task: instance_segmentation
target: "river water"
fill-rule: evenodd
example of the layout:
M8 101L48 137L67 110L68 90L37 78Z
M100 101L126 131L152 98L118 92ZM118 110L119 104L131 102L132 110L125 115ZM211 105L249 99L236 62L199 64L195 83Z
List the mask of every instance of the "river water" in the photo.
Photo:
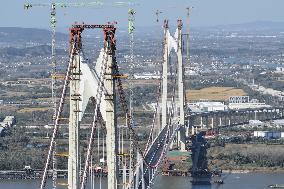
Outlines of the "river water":
M202 186L198 185L192 186L192 185L188 177L167 177L165 176L157 177L153 189L268 189L267 185L274 184L284 184L284 173L247 173L245 174L225 174L222 176L224 180L224 184L220 185L215 184ZM38 189L40 181L38 180L0 180L0 189ZM106 188L106 179L102 179L100 183L97 178L95 185L95 189L100 189L100 185L101 183L101 188ZM68 186L58 186L57 189L66 189ZM58 180L59 184L67 182L65 180ZM52 181L48 180L48 185L50 185ZM86 188L90 189L90 185ZM52 187L46 187L48 189Z

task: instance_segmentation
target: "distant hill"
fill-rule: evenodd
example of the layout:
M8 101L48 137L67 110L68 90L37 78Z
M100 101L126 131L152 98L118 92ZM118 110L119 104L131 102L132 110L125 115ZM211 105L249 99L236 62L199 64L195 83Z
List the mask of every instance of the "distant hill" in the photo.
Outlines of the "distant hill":
M43 29L28 28L12 27L0 27L0 41L10 43L17 42L21 43L22 42L29 42L46 43L50 43L51 39L51 31ZM56 33L56 39L59 41L64 41L68 40L68 35L61 33Z
M231 32L240 32L263 33L267 33L284 32L284 22L261 21L253 21L255 22L250 22L238 24L219 25L213 26L206 26L202 27L192 26L191 29L192 32L214 32L218 31ZM147 27L136 26L135 34L136 33L140 35L150 34L154 35L149 37L157 37L163 34L163 29L162 25L158 26L145 26ZM170 23L170 29L172 33L175 32L176 27L177 27L175 23ZM184 23L184 29L186 29L186 23ZM125 30L125 28L121 28L118 32L122 30Z
M0 49L0 56L8 58L18 56L18 57L33 56L47 56L51 55L51 46L47 45L41 45L39 46L30 47L24 48L20 48L8 47ZM56 52L56 54L61 55L65 55L66 53L65 51L61 49L57 49Z
M194 29L203 30L214 30L233 31L253 31L258 32L256 31L265 32L284 32L284 22L280 22L264 21L254 21L256 22L251 22L239 24L223 25L208 27L197 27Z

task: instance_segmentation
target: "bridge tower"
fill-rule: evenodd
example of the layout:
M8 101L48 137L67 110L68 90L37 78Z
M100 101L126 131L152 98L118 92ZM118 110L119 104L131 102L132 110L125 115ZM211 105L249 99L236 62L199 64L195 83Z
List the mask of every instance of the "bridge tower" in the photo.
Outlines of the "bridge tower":
M104 101L101 105L101 113L105 115L105 124L107 133L106 138L107 157L108 175L108 189L117 189L118 179L118 173L117 150L118 150L116 109L115 102L116 97L115 92L115 63L116 65L115 56L115 51L116 47L115 34L116 28L111 25L86 25L75 25L70 30L71 56L70 60L71 64L70 69L70 104L69 127L69 146L68 169L68 189L77 189L85 187L86 173L87 173L86 168L88 168L88 162L90 159L90 151L92 143L89 144L85 165L82 183L80 181L81 170L79 168L79 140L80 122L84 109L81 103L89 99L84 92L81 95L82 89L81 85L82 77L82 70L83 68L82 59L83 61L82 52L81 34L85 28L103 28L104 34L104 53L102 63L102 76L101 81L103 82L104 90L102 90L101 84L98 86L99 92L101 89L104 93L103 98L101 95L95 94L97 102ZM96 115L93 122L96 126ZM95 111L95 115L99 112ZM87 75L87 72L83 73ZM92 142L93 136L91 140ZM93 134L93 127L92 132Z
M181 151L185 151L186 150L185 141L185 110L184 112L185 104L185 99L184 80L184 70L183 66L182 49L182 21L180 20L178 20L178 29L177 48L178 68L178 91L179 113L180 125L182 125L177 135L178 135L178 146L179 146Z
M81 46L82 46L81 42L81 38L82 28L71 28L70 31L71 55L72 59L70 74L70 104L69 127L69 146L68 169L68 189L79 189L79 171L80 173L79 166L79 130L80 126L79 115L80 111L79 107L79 103L81 99L81 94L79 93L80 85L81 70L80 61Z
M168 106L167 102L168 96L168 67L169 61L170 51L174 48L177 54L178 64L177 68L178 70L178 101L179 105L177 106L179 111L179 124L182 126L177 134L177 144L181 151L185 151L186 150L185 143L185 112L184 110L185 106L185 101L184 78L184 72L182 52L182 21L178 19L178 30L177 37L176 39L170 36L168 22L168 20L164 20L164 60L163 64L162 85L162 124L161 128L163 129L166 125L167 127L168 114L167 109L168 111ZM174 40L175 42L172 41Z
M106 54L106 67L104 79L104 85L106 90L105 92L105 96L106 108L105 106L106 114L106 129L107 133L106 138L107 158L108 174L108 189L117 189L118 179L118 163L117 158L118 150L117 145L118 147L117 126L116 105L115 101L116 97L115 92L115 77L114 79L115 72L114 68L115 64L115 43L116 45L115 38L115 28L104 28L105 44Z
M163 80L162 83L162 124L161 128L163 129L167 124L167 104L168 86L167 88L168 82L168 75L167 77L168 72L169 54L168 41L169 35L168 37L169 31L168 33L169 28L168 24L168 20L165 20L164 23L164 57L163 68L162 73L163 71L162 80Z

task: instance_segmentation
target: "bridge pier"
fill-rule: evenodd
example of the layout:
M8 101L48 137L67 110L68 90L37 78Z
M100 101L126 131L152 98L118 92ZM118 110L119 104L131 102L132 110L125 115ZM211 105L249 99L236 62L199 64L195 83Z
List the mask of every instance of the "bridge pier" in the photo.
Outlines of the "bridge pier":
M248 115L250 121L251 120L254 118L252 118L253 116L252 115L253 111L249 110L248 109L248 113L249 117Z
M272 120L272 111L270 110L268 110L268 119L271 120Z
M277 118L277 111L278 110L274 109L274 119Z
M257 120L257 111L254 111L254 120Z
M209 119L208 114L205 118L205 122L206 128L209 128Z
M240 112L240 119L244 121L245 123L246 119L245 114L242 112Z
M185 127L183 126L182 125L177 133L177 146L179 147L180 151L186 151L186 147L185 142L186 144L185 139L186 139L185 134L186 130L185 132Z
M168 24L168 20L165 20L164 23L164 35L165 33L164 40L164 60L162 70L163 74L162 79L162 130L167 124L167 105L168 87L168 75L167 77L168 71L169 54L168 49L168 37L169 39L168 32L169 29Z
M227 114L224 114L224 118L223 125L225 126L227 122Z
M264 110L261 110L260 113L261 115L260 116L262 120L265 120L266 119Z
M222 117L220 115L219 121L219 125L221 128L222 124Z
M190 135L190 129L191 127L190 122L193 122L191 120L193 119L189 118L188 122L187 120L186 131L186 137L189 137ZM189 120L190 120L190 121L189 122Z

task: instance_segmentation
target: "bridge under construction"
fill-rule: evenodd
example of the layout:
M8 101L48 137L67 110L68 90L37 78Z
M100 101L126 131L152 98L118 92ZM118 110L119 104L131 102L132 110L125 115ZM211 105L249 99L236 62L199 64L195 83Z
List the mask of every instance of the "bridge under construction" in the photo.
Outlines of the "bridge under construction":
M253 116L262 120L283 119L283 108L274 107L228 111L221 111L197 113L190 112L187 107L187 100L185 95L184 58L183 51L184 47L183 36L189 38L189 34L183 34L183 25L182 20L177 20L177 26L174 36L170 33L168 20L164 20L163 56L162 70L160 77L156 102L156 106L148 138L145 145L140 141L135 129L132 102L133 94L128 95L123 86L123 81L128 78L120 72L116 57L116 23L100 24L88 24L84 23L71 25L69 32L69 61L62 88L61 95L57 98L56 93L52 93L54 105L53 129L41 182L40 189L47 188L47 180L52 172L53 183L52 187L56 188L58 184L57 179L58 175L57 160L59 156L68 158L68 189L84 189L88 186L94 187L94 173L100 176L107 175L107 189L151 189L155 184L155 180L168 151L175 145L181 151L188 151L187 142L191 142L192 158L193 165L191 169L192 183L199 183L211 177L212 173L208 169L206 158L206 143L202 130L214 130L248 123ZM93 67L84 53L84 30L102 30L103 42L103 47ZM68 152L61 152L57 142L60 125L66 118L69 122L69 145ZM80 136L80 126L83 120L88 104L92 106L92 119L88 127L89 133L87 145L83 145ZM133 46L134 18L135 11L131 8L129 12L130 56L130 64L134 64ZM125 126L118 127L118 119L124 119ZM64 117L64 111L68 111L69 119ZM170 60L174 53L176 57L176 62ZM174 71L168 68L170 64L174 64ZM133 70L130 70L129 78L133 77ZM172 77L170 82L168 77L169 69ZM54 79L52 83L54 89ZM171 87L167 86L171 83Z

